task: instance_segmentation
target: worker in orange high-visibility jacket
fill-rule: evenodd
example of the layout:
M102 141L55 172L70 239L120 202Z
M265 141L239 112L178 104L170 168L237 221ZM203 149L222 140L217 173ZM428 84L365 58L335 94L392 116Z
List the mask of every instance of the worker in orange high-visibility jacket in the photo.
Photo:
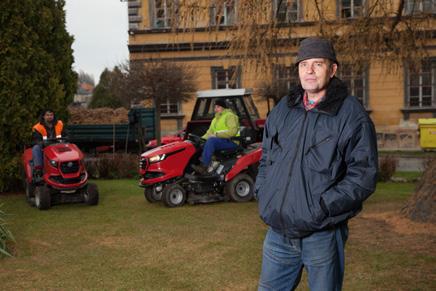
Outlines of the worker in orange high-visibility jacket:
M33 146L32 149L32 156L35 174L38 178L42 176L43 162L43 150L42 152L44 141L49 139L60 138L65 137L65 132L62 120L57 120L57 119L53 110L47 109L43 110L40 116L39 122L33 126L32 131Z

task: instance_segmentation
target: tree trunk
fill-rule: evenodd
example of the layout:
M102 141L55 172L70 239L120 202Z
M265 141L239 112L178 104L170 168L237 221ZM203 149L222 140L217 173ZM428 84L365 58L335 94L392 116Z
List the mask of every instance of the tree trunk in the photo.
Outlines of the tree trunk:
M416 189L416 191L413 195L408 201L404 208L402 209L402 213L408 217L412 220L421 222L436 223L436 159L431 160L433 161L429 161L427 166Z
M161 144L161 131L160 116L161 116L160 112L161 104L160 99L155 97L154 99L155 107L155 131L157 146L160 146Z

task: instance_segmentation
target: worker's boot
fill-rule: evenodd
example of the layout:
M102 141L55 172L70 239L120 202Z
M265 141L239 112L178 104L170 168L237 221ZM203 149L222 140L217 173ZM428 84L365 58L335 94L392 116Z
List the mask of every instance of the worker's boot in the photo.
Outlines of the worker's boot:
M39 166L35 167L33 171L33 175L34 183L37 184L43 181L43 171L42 167L37 167Z

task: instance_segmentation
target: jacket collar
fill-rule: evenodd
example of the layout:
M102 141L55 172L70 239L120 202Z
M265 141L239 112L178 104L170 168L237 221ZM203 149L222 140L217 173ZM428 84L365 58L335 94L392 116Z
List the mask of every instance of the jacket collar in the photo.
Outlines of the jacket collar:
M327 92L326 96L317 106L314 110L316 110L319 112L328 114L332 115L336 115L346 97L348 96L348 91L345 83L336 77L333 77L327 87ZM288 96L288 106L293 107L303 103L304 89L299 85L292 88Z
M227 108L226 108L221 112L217 112L215 113L215 117L219 117L225 114L226 113L231 112L231 110Z

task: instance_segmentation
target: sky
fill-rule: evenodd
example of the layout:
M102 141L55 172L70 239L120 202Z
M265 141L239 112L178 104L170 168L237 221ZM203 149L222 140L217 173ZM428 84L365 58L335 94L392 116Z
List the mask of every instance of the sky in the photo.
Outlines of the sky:
M66 12L66 27L68 32L74 36L73 50L74 50L74 60L73 69L78 72L82 71L93 76L97 85L101 73L106 68L112 69L114 66L128 59L128 32L127 3L119 0L66 0L65 10Z

